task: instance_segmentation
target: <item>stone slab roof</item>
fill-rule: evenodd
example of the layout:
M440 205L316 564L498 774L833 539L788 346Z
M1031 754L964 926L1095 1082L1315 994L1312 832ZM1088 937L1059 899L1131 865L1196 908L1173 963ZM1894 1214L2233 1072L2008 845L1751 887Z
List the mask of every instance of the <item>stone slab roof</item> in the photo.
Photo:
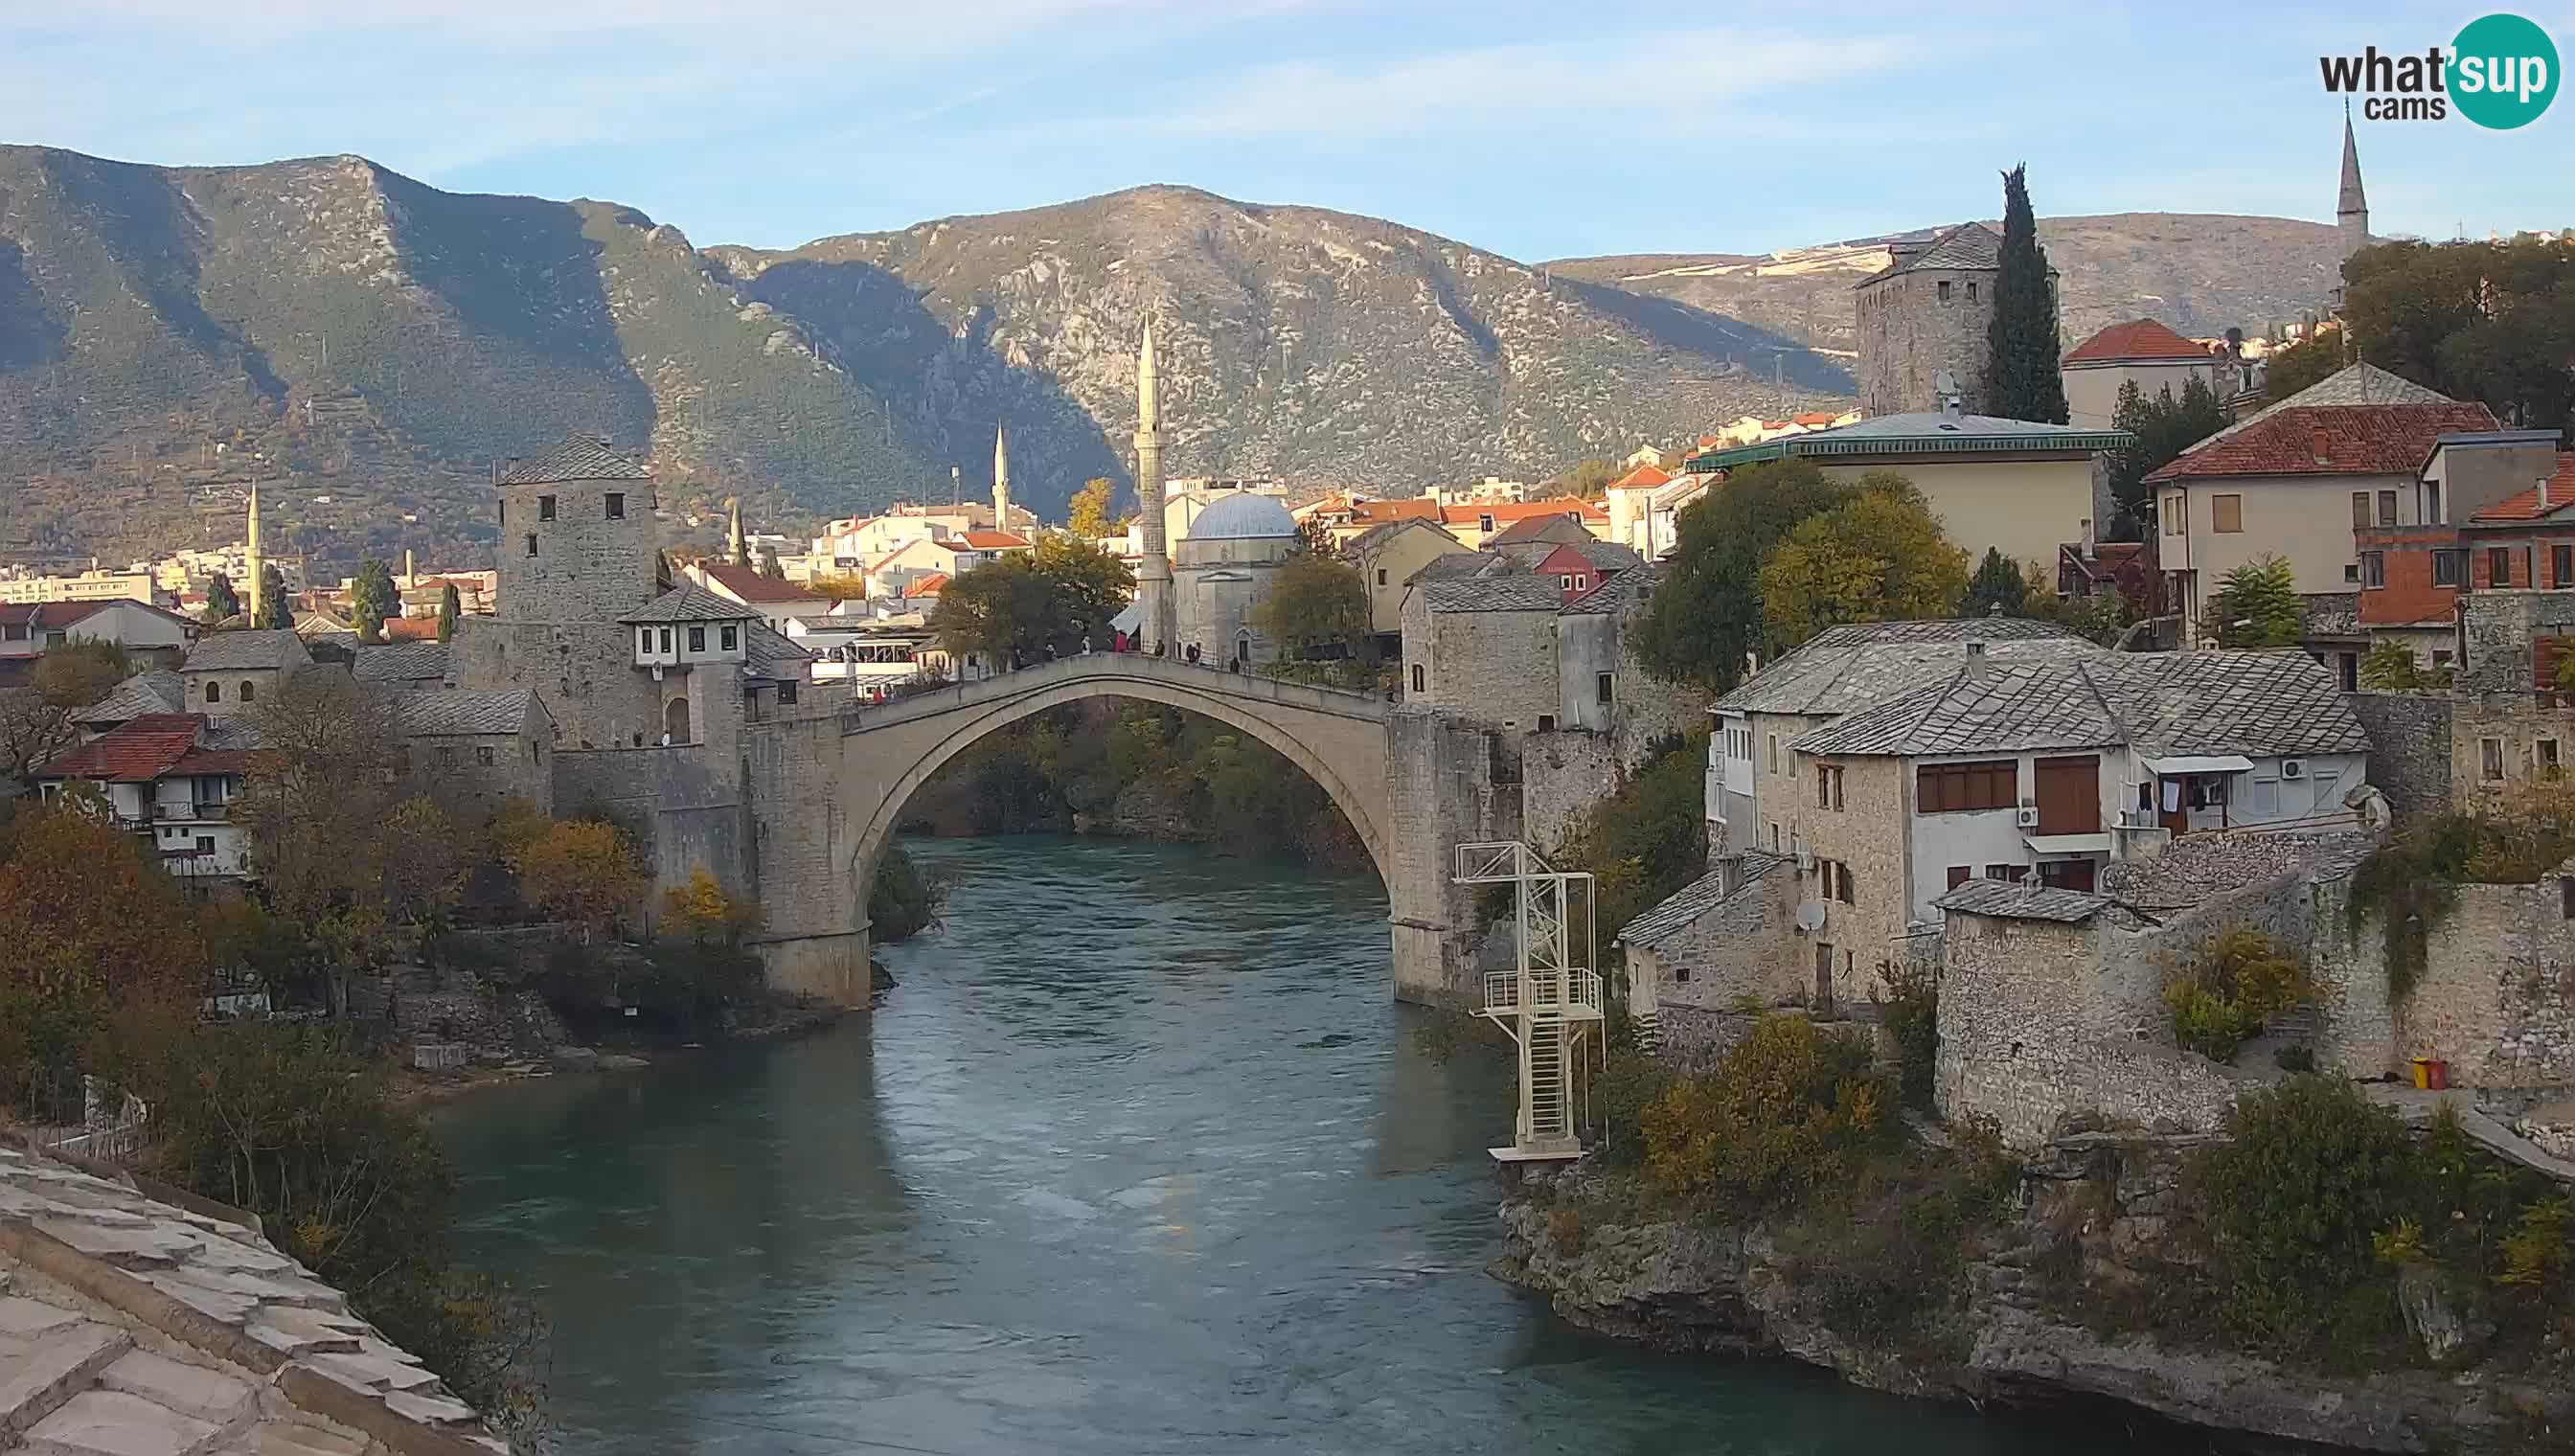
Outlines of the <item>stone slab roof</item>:
M502 486L593 480L649 481L654 477L646 467L618 453L601 437L573 434L541 456L511 462L499 479Z
M450 669L449 644L433 640L358 647L351 672L358 681L391 684L445 679Z
M533 715L542 718L545 711L533 690L524 689L426 691L395 695L398 726L407 736L420 737L514 734L524 730Z
M745 676L769 680L802 682L808 678L815 655L759 621L748 626L745 642L747 658L743 671Z
M2054 625L2020 619L1990 618L1856 625L1830 629L1768 666L1713 705L1720 712L1833 715L1851 712L1945 678L1963 664L1969 643L1982 643L1989 660L2106 655L2103 649Z
M1636 916L1615 938L1615 942L1649 949L1665 941L1746 886L1753 884L1787 862L1785 857L1756 849L1745 851L1738 859L1738 877L1733 892L1726 891L1721 870L1714 868L1674 893L1671 897Z
M208 633L190 648L181 666L183 672L293 669L308 666L313 662L300 636L289 630L252 630Z
M44 1453L121 1453L125 1456L354 1456L363 1451L429 1456L508 1449L433 1374L350 1309L344 1296L272 1245L248 1215L136 1179L96 1172L13 1146L0 1146L0 1440Z
M1568 614L1623 614L1646 605L1666 574L1665 565L1630 565L1614 572L1589 591L1564 604L1561 611Z
M1562 593L1552 578L1542 578L1521 572L1454 580L1425 582L1421 587L1432 613L1529 612L1556 612L1562 604Z
M2000 235L1979 223L1965 223L1940 231L1925 243L1895 245L1891 265L1857 285L1862 287L1902 273L1922 269L1973 270L1999 270L2002 241Z
M1961 664L1942 678L1843 717L1794 740L1796 750L1817 754L1916 755L2126 745L2151 754L2231 753L2258 756L2367 752L2371 742L2348 707L2335 674L2300 651L2092 655L2066 660Z
M2001 918L2048 920L2069 923L2086 921L2113 902L2108 896L2075 890L2015 884L1991 879L1972 878L1933 900L1934 906L1945 910L1986 915Z
M2099 889L2104 896L2137 909L2159 911L2189 908L2221 894L2296 872L2320 881L2345 877L2380 844L2380 836L2366 831L2300 833L2241 831L2185 834L2151 859L2111 861L2103 870Z
M642 625L751 622L761 618L758 610L725 598L691 583L683 583L619 620L623 624ZM828 604L807 594L807 598L819 608Z
M74 721L84 725L121 724L146 715L176 714L184 711L184 682L176 672L148 671L125 680L99 702L74 714Z

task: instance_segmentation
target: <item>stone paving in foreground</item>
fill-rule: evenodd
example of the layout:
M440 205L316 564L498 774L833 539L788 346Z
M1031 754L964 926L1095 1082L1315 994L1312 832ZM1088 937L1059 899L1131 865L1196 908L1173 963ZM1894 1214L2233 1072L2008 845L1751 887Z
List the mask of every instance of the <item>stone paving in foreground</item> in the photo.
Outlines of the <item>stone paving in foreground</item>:
M420 1363L350 1311L344 1296L274 1247L239 1214L216 1205L165 1200L54 1159L0 1146L0 1451L56 1456L490 1456L508 1449Z

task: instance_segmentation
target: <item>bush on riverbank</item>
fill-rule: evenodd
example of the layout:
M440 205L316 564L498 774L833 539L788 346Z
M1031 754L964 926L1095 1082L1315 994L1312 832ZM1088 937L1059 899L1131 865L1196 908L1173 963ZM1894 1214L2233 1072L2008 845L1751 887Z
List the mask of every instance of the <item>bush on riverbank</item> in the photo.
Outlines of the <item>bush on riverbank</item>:
M899 843L889 843L880 854L870 896L871 936L877 943L892 943L912 938L936 924L945 906L948 888L945 882L924 873Z
M1593 873L1598 937L1603 948L1636 916L1706 872L1706 834L1703 810L1706 733L1684 738L1677 735L1656 742L1652 755L1612 794L1592 804L1549 858L1558 869Z

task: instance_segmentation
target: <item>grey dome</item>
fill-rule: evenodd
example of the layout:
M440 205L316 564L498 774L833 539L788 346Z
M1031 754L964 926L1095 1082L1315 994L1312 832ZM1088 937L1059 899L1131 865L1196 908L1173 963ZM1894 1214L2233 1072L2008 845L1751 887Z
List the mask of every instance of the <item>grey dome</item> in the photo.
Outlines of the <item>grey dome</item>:
M1195 541L1262 539L1295 537L1298 528L1285 505L1275 497L1241 491L1223 497L1202 511L1190 525L1185 540Z

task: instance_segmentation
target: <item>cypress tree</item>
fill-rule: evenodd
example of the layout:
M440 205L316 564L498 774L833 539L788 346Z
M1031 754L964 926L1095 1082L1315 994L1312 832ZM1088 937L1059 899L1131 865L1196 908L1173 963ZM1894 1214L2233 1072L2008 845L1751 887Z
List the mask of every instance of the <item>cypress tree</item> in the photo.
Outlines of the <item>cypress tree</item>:
M252 625L259 629L286 630L293 628L293 615L287 587L280 568L272 562L262 567L262 617Z
M452 581L444 584L437 620L437 640L443 643L453 640L461 610L460 594L457 587Z
M238 593L227 575L219 572L211 575L208 583L206 617L210 623L219 623L240 614L243 609Z
M2004 174L2006 201L1994 311L1989 327L1989 355L1985 380L1986 412L2002 418L2057 424L2067 423L2069 413L2061 382L2057 312L2045 256L2036 239L2034 216L2025 186L2025 163Z

